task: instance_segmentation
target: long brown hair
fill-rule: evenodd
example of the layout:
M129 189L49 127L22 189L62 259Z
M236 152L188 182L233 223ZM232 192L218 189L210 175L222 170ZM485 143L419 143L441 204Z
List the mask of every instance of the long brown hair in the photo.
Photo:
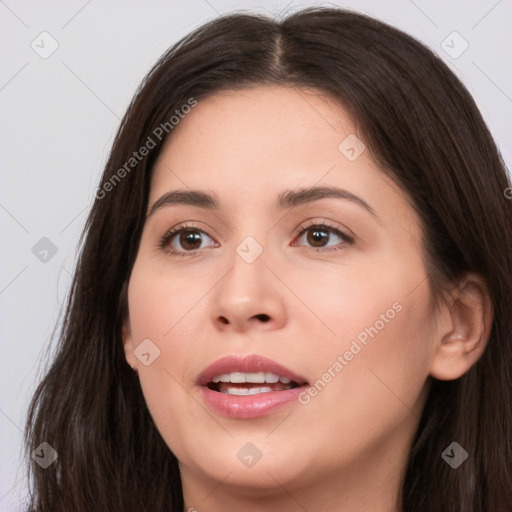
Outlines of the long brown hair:
M192 98L198 101L221 90L269 84L314 88L337 99L356 121L369 151L382 169L408 194L422 222L424 251L432 272L428 276L437 292L469 271L480 274L488 285L495 312L489 344L481 358L465 375L455 381L433 381L403 477L401 499L402 512L499 512L512 510L512 202L504 194L510 183L504 163L470 94L445 64L417 40L375 19L341 9L316 7L299 11L280 21L257 15L232 13L205 24L170 48L145 78L123 118L80 242L80 254L57 342L56 355L47 374L35 392L28 415L26 434L28 455L44 441L58 452L58 459L45 470L30 459L31 506L41 512L101 512L182 511L184 506L177 460L162 439L147 410L138 379L125 362L120 329L127 313L126 288L135 259L144 223L152 168L166 138L172 135L171 116ZM441 457L443 450L456 440L468 453L468 460L454 470ZM135 151L145 145L151 135L155 146L132 167L125 167ZM153 133L161 124L168 127L159 139Z

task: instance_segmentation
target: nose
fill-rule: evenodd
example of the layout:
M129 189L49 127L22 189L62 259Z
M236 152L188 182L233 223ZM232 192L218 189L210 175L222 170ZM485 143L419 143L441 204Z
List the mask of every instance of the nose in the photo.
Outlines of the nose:
M274 273L267 268L265 255L265 251L254 261L249 263L237 254L233 256L231 268L215 288L215 293L213 297L211 314L213 323L218 330L225 331L245 332L253 329L260 330L273 330L282 328L286 323L287 313L284 300L284 285L276 279Z

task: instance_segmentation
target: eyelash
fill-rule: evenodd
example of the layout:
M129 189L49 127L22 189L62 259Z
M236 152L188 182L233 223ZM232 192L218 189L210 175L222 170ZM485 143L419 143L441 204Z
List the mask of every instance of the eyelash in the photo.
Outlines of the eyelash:
M170 243L175 236L186 230L195 231L208 235L205 231L196 226L183 223L167 231L160 239L158 243L158 247L163 250L166 250L173 255L182 256L195 256L200 249L189 251L177 251L168 247ZM301 224L297 230L294 239L300 237L308 231L314 228L318 230L332 233L342 238L345 244L350 246L354 244L354 238L346 234L336 227L328 224L327 222L316 222L309 224ZM311 247L309 248L316 252L331 252L340 250L343 248L321 248Z

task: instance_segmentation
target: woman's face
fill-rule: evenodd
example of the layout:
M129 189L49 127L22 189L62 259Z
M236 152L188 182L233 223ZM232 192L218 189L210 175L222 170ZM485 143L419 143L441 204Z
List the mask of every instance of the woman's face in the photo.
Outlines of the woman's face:
M425 399L434 335L429 282L421 248L421 227L404 193L381 171L358 140L355 125L339 104L314 91L287 87L257 87L252 89L224 92L201 101L175 127L154 168L146 222L128 290L129 318L124 337L127 360L137 370L148 408L165 442L179 459L185 491L200 486L211 490L223 480L223 488L294 490L331 481L384 483L394 479L405 460ZM168 194L177 190L188 194L189 201L177 202ZM208 370L209 365L226 357L228 361ZM214 200L193 196L192 192L210 195ZM185 231L168 234L186 224Z

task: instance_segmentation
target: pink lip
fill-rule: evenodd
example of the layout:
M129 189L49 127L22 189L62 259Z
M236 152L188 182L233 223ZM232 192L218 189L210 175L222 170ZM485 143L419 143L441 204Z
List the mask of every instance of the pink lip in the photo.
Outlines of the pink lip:
M306 379L296 374L272 360L258 355L245 356L247 357L233 356L227 356L216 361L201 372L196 382L200 386L206 403L217 413L234 418L249 419L269 414L281 406L291 401L296 400L298 396L308 385ZM274 373L282 377L286 377L300 385L294 389L275 391L246 396L230 395L209 389L207 385L216 375L238 372L246 373L261 372Z

